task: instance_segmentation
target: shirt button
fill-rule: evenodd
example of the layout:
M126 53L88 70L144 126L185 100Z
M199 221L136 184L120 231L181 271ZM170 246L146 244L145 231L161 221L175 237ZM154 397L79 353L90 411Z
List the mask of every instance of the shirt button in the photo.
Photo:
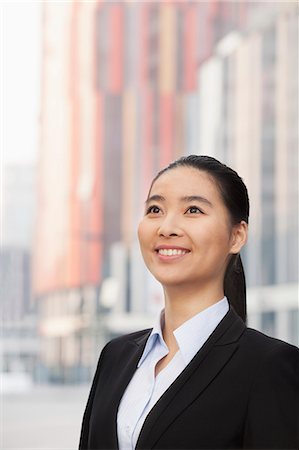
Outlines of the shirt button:
M127 435L130 435L130 426L127 425L125 428Z

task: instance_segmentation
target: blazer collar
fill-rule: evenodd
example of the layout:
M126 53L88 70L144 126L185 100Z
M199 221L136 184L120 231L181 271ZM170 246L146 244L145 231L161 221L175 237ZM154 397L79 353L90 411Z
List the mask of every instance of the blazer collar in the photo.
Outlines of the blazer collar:
M238 345L238 340L245 330L246 326L232 308L231 306L230 309L203 346L183 371L156 403L148 415L142 427L136 447L138 449L149 449L153 447L155 443L167 428L184 409L200 395L210 382L222 369L226 363L237 349ZM134 341L137 346L144 346L150 332ZM196 373L200 368L200 377L195 377ZM192 389L188 388L186 384L192 383ZM163 412L163 420L158 420Z

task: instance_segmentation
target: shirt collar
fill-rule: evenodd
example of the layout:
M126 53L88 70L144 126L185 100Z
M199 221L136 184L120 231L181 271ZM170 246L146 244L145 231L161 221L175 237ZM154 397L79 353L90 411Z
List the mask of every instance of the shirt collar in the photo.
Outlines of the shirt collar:
M160 344L158 345L165 347L168 353L169 350L164 340L162 331L164 324L164 307L162 310L156 318L153 328L147 341L141 358L140 359L137 366L138 368L142 364L155 345Z
M226 296L224 298L194 316L185 322L173 332L176 339L183 358L186 364L188 364L205 342L228 311L229 310L229 306ZM137 367L140 367L148 355L157 344L165 348L168 352L169 350L164 340L162 331L164 324L164 308L156 318L153 328L145 346L142 356L139 361Z

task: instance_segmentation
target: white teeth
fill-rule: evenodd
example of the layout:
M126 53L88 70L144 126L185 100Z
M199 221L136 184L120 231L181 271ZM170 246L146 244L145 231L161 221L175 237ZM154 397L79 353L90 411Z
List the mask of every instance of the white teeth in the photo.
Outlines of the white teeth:
M159 249L158 252L160 255L167 256L183 255L184 254L188 252L186 250L176 249Z

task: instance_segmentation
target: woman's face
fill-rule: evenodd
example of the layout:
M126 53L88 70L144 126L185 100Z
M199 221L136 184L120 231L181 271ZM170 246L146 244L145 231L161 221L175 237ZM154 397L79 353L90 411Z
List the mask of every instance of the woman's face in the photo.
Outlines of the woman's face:
M164 287L177 285L192 284L200 286L207 286L211 283L222 281L229 258L232 253L238 253L245 241L244 232L247 233L247 228L240 229L241 225L231 226L228 212L223 202L216 184L206 172L190 167L179 167L167 171L154 182L146 202L145 214L138 227L138 235L142 254L147 267L155 277Z

